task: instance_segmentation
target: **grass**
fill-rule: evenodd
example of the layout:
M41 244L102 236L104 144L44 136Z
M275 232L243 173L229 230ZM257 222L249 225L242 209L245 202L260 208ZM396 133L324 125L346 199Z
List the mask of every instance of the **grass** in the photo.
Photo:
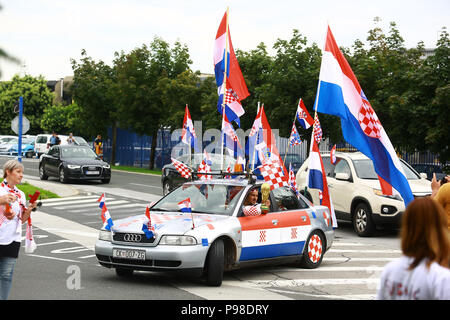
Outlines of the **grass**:
M40 191L40 199L59 198L61 198L56 194L51 192L44 189L39 188L28 183L29 182L25 182L17 186L17 188L24 192L28 200L29 198L28 194L29 195L33 195L34 194L36 190Z
M141 173L154 174L161 175L163 171L159 170L151 170L144 168L129 166L111 166L111 169L119 170L123 171L127 171Z

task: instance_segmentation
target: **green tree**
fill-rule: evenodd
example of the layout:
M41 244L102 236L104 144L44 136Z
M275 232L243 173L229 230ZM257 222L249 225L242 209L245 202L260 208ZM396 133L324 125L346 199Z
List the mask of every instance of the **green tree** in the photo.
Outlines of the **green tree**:
M40 123L44 110L52 104L53 96L46 84L46 80L42 76L34 77L27 75L23 77L17 75L10 81L0 82L0 131L6 133L13 133L11 129L11 120L17 115L14 111L15 107L18 106L19 97L23 97L23 102L24 114L30 122L30 130L26 133L31 134L37 134L42 132L41 123Z

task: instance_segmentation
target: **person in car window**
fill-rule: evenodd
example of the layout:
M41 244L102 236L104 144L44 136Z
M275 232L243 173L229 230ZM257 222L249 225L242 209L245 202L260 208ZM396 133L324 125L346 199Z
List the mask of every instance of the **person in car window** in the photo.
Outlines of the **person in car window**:
M377 300L450 300L450 238L447 228L447 223L444 210L438 203L429 197L414 199L408 206L402 218L401 233L401 247L403 254L400 258L387 264L381 275L380 284L377 295Z
M257 190L256 188L251 190L244 201L243 208L243 212L245 216L254 216L261 215L261 204L257 204L258 198L258 188ZM266 203L266 206L270 207L270 201L271 200L267 199L265 205Z

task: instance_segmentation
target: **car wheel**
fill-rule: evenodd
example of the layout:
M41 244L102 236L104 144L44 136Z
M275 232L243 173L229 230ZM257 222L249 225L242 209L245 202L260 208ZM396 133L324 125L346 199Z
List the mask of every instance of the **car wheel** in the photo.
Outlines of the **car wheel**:
M122 277L129 277L133 276L134 270L132 269L119 268L115 268L116 274L117 276Z
M32 158L34 154L34 152L30 151L25 154L26 158Z
M311 233L306 242L306 246L303 253L300 263L300 266L307 269L313 269L319 267L322 261L325 251L325 242L322 233L316 230Z
M46 180L48 179L48 175L45 172L44 165L41 165L39 168L39 174L40 180Z
M59 180L61 183L65 183L67 182L67 178L66 178L64 169L62 166L59 171Z
M163 186L163 194L164 196L168 194L170 191L170 185L169 181L165 180L167 181L164 181Z
M101 182L105 184L109 184L110 182L110 178L105 178L107 179L102 179Z
M372 236L375 230L375 225L372 219L371 212L368 206L364 203L360 203L355 207L352 220L354 229L358 236L365 237Z
M219 286L222 284L224 268L224 243L222 239L217 239L219 240L214 241L209 250L206 259L205 267L206 271L206 280L209 286Z

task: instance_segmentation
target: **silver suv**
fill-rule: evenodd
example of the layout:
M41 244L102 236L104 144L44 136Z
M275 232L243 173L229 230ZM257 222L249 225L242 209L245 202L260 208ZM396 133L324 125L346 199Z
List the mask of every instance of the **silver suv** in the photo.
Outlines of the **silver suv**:
M360 152L348 153L336 152L337 161L335 165L330 164L330 154L322 154L329 190L337 218L343 220L351 221L356 232L360 236L371 236L378 225L398 225L405 208L404 202L400 195L388 196L382 194L377 174L370 159ZM431 183L404 161L400 159L403 168L413 193L414 197L426 196L431 195ZM315 203L319 203L318 191L314 189L305 189L308 172L308 158L297 172L296 178L298 186L305 196Z

